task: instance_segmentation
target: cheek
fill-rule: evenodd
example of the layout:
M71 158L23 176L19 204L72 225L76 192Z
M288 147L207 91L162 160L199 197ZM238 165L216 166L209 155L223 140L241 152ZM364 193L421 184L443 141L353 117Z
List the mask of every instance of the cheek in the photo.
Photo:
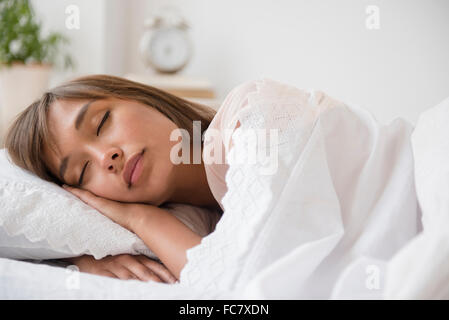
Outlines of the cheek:
M104 198L115 201L126 202L143 202L147 200L148 196L145 196L145 194L139 194L138 192L130 190L126 190L122 187L113 186L111 183L105 185L99 186L101 185L95 185L86 189L98 196Z
M93 181L90 182L86 189L91 192L98 196L112 200L118 201L122 201L124 199L121 199L125 194L122 189L117 187L118 186L113 184L109 181L106 181L100 177L95 177Z
M170 141L170 137L172 129L169 123L164 125L160 124L158 125L152 126L147 132L147 138L149 143L155 147L160 150L165 150L170 147L170 145L174 142Z
M147 130L148 130L142 121L136 120L133 118L126 118L114 124L114 131L118 137L125 138L128 142L136 140L136 138L140 138L144 137Z
M167 196L171 193L174 186L174 166L165 152L155 152L148 158L145 178L145 182L137 192L142 192L142 196L146 201L155 202L159 202L162 200L166 200Z

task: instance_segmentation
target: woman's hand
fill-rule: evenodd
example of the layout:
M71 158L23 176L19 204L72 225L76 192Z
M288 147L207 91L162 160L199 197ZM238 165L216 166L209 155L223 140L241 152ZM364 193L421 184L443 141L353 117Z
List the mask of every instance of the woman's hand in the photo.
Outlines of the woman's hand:
M81 272L85 272L98 275L111 277L125 280L136 279L143 281L151 281L167 283L175 283L177 280L164 265L143 255L137 255L137 256L125 254L113 256L108 256L101 259L97 260L92 256L88 255L84 255L79 257L64 259L77 266Z
M126 203L110 200L97 196L86 190L75 188L65 185L62 187L76 196L84 202L112 220L118 224L129 230L134 232L133 226L138 223L142 212L141 208L142 204Z
M187 250L199 244L202 238L167 210L152 205L132 203L123 203L99 197L86 190L64 186L65 189L75 195L87 204L95 208L104 215L108 217L115 222L135 233L145 244L164 264L176 278L180 277L181 271L187 262Z

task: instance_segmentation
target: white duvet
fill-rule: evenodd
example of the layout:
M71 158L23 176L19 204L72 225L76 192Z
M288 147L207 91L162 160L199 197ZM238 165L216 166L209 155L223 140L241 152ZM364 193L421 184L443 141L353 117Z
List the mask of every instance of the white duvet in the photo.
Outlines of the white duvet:
M0 298L140 298L157 299L260 298L264 299L435 298L449 297L447 267L449 260L448 226L441 223L433 224L432 232L422 232L422 217L432 217L423 206L422 215L415 190L414 152L422 152L412 148L411 137L414 128L406 121L398 119L386 125L379 124L366 110L335 101L321 92L310 93L269 79L258 80L258 90L248 96L249 106L241 111L239 117L241 124L233 136L234 145L228 157L240 154L254 142L247 129L279 128L278 170L272 175L260 174L262 164L231 164L226 176L228 191L223 199L224 213L214 232L203 239L200 245L188 250L188 263L182 271L180 284L172 285L118 280L86 274L79 274L59 268L5 259L0 259ZM79 286L69 285L76 275Z

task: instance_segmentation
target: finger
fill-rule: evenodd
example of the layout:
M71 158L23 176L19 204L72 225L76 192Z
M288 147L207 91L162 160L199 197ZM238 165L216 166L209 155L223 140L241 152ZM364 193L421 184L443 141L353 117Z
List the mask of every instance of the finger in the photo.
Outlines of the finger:
M107 209L107 208L110 204L110 200L105 199L101 197L99 197L88 191L83 189L75 188L65 185L63 185L63 188L76 196L84 202L89 205L99 210L102 209Z
M160 277L146 266L139 261L135 259L134 263L128 264L126 266L130 272L132 272L136 277L142 281L148 281L165 282Z
M106 270L101 270L94 274L101 276L111 277L114 278L118 278L118 276L111 272Z
M165 282L168 283L173 283L177 282L177 278L162 264L156 261L151 259L144 256L137 256L138 260L147 267L151 270L160 278Z
M147 281L148 282L152 281L155 282L164 283L164 281L160 279L157 275L153 273Z
M129 229L129 218L122 214L124 213L123 205L121 203L100 197L99 197L87 190L76 188L71 187L63 184L63 188L75 195L85 203L94 208L107 217L126 228Z
M136 268L130 271L133 272L135 274L138 279L145 282L149 282L151 281L155 282L164 283L164 281L152 271L147 269L146 266L142 265L142 268Z
M111 271L109 272L113 272L119 279L126 280L136 279L136 276L130 270L125 267L118 267Z
M116 257L115 262L121 267L125 267L131 272L138 278L143 281L150 281L163 282L156 274L149 269L137 259L137 257L133 255L124 254Z

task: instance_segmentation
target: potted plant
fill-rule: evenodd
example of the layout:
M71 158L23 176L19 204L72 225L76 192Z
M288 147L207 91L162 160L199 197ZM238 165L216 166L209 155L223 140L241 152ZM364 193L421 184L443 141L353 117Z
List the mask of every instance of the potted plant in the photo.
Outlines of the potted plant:
M73 62L70 55L61 51L69 42L67 38L60 33L52 32L45 36L42 33L42 24L36 17L33 9L28 0L0 0L0 128L0 141L2 133L14 117L47 89L52 68L73 68Z

